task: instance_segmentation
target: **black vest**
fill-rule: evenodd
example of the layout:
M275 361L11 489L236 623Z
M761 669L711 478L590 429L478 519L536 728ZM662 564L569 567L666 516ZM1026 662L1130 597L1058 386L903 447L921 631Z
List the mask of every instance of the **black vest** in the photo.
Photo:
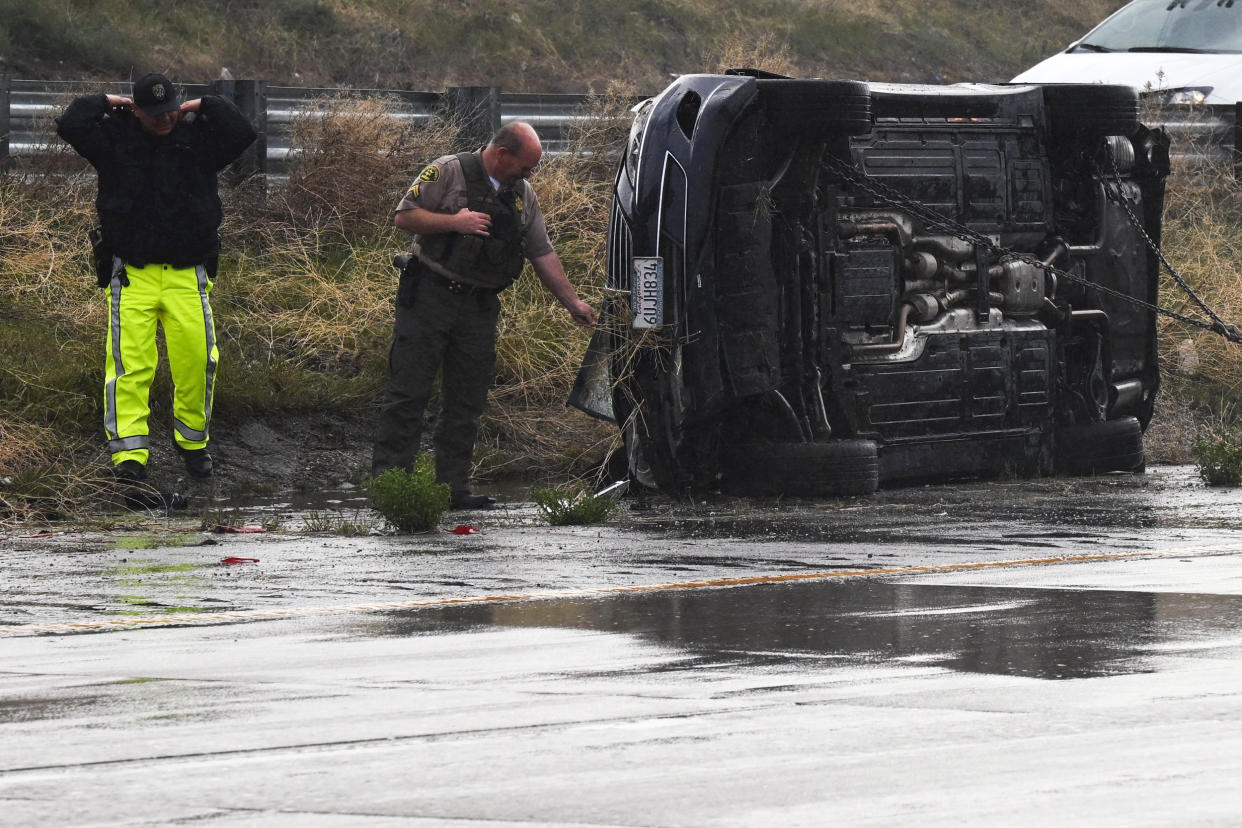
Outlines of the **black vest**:
M512 190L496 192L478 155L474 153L460 153L455 156L461 164L466 184L468 210L489 214L492 221L488 237L453 233L432 234L422 237L419 248L421 255L453 273L486 287L503 289L519 277L525 262L525 243L522 228L522 213Z

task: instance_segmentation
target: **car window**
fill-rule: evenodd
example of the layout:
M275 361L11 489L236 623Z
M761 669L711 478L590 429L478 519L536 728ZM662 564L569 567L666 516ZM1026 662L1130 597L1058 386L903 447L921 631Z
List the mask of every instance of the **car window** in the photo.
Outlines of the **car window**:
M1136 0L1122 9L1084 37L1073 51L1181 51L1242 52L1242 0Z

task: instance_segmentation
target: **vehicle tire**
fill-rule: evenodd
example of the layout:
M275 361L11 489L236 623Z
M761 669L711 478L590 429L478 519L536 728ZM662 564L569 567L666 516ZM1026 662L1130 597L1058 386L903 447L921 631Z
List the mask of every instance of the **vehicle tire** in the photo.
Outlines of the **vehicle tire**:
M1042 86L1051 133L1060 138L1092 138L1104 135L1131 135L1139 125L1139 101L1137 91L1130 86L1094 84L1055 84Z
M866 135L872 130L872 103L869 85L854 81L809 79L757 80L760 99L768 113L769 120L778 126L802 130L818 130L850 135Z
M1073 475L1094 475L1115 471L1142 472L1145 467L1142 426L1137 418L1127 417L1096 423L1058 428L1054 435L1057 473Z
M632 479L647 487L654 487L676 498L691 488L696 470L685 462L685 413L683 400L686 392L681 375L671 367L680 360L675 354L677 346L658 344L644 347L624 349L619 353L621 364L615 366L613 400L614 410L623 429Z
M814 497L841 495L861 495L875 493L879 483L879 466L876 443L869 440L848 439L816 443L755 443L727 448L724 461L725 472L721 487L729 493L760 496L779 495Z
M632 417L624 422L622 427L623 457L629 481L634 485L645 490L657 490L659 486L655 478L644 444L644 439Z

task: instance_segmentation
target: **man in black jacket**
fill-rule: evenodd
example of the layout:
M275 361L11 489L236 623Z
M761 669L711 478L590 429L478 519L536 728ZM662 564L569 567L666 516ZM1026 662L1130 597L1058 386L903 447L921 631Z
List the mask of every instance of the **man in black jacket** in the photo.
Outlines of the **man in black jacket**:
M109 291L110 308L106 352L104 407L105 427L116 472L123 481L143 480L149 455L149 390L157 364L156 329L162 324L174 388L174 442L191 476L210 477L213 463L207 449L214 379L218 356L209 297L216 271L222 210L217 188L217 173L238 157L257 137L253 127L230 101L211 95L181 103L174 85L163 75L147 74L134 83L132 97L99 94L82 96L73 101L57 121L59 134L98 171L97 209L103 238L94 238L99 283Z

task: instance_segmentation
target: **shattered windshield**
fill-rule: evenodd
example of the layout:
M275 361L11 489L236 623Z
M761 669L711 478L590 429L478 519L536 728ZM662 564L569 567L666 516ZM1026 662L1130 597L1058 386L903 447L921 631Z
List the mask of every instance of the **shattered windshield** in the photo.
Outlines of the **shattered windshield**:
M1072 51L1159 51L1182 52L1242 52L1242 0L1135 0L1088 34Z

